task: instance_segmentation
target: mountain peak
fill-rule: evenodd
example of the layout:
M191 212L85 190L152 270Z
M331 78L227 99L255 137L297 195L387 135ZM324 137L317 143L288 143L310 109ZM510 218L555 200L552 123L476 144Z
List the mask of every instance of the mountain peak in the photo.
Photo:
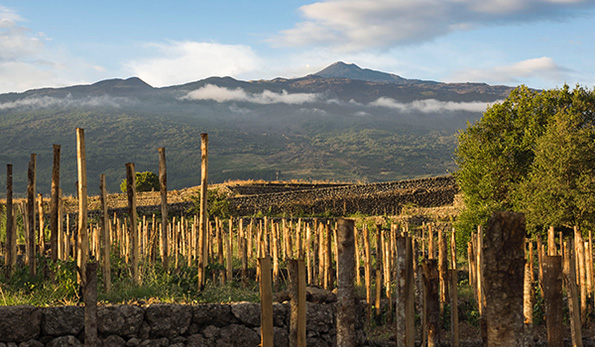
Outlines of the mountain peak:
M123 88L136 89L152 89L152 86L151 86L139 78L137 77L132 77L125 79L110 79L97 82L92 85L98 87Z
M389 83L402 83L407 80L397 75L382 72L365 68L363 69L357 65L352 63L351 64L340 61L332 64L317 73L312 75L325 78L339 78L361 80L372 82Z

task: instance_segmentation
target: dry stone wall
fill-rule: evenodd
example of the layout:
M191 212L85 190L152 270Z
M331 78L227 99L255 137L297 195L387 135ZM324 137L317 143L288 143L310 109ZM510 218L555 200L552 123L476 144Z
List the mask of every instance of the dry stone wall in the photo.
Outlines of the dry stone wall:
M99 338L103 346L177 346L215 346L219 347L234 346L258 346L260 342L260 305L256 303L233 303L227 304L178 305L170 304L155 304L145 307L126 305L121 305L98 307L97 326ZM82 346L84 342L84 306L74 306L50 307L45 308L30 306L0 306L0 347L27 346ZM307 346L336 346L335 304L309 303L307 307ZM273 310L274 320L274 345L282 347L290 345L288 340L290 307L289 303L276 303ZM358 345L363 346L367 344L363 328L364 307L361 303L358 308Z
M359 213L370 215L397 215L404 205L413 204L422 207L435 207L453 204L455 194L459 191L453 176L379 183L330 187L276 193L248 195L229 198L232 215L254 215L260 212L266 214L285 214L289 215L310 214L348 215Z

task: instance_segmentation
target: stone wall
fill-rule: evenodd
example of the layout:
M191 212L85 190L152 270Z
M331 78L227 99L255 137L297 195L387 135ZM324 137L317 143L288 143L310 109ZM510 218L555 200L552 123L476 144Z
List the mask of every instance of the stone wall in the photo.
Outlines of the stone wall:
M104 346L216 346L220 347L233 346L258 346L260 342L260 305L256 303L233 303L227 304L176 305L172 304L155 304L145 307L126 305L104 306L98 307L97 324L99 338ZM84 306L41 307L27 306L2 306L0 310L0 347L11 346L82 346L84 341ZM307 346L336 346L335 303L328 304L308 302L307 311ZM274 346L288 346L290 303L274 303ZM364 306L359 304L358 345L367 345L363 328Z
M261 212L265 214L279 214L294 215L313 214L350 215L358 213L370 215L397 215L404 205L411 204L421 207L438 207L452 204L455 196L459 190L452 176L431 178L357 185L351 185L264 194L256 194L229 198L232 215L244 216L257 214Z

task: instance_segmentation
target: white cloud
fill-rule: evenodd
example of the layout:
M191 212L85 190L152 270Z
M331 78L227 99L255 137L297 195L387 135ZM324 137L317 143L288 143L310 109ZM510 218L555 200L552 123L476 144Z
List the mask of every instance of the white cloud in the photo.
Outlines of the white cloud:
M229 45L214 43L186 41L170 41L166 43L150 43L145 46L153 51L153 56L142 58L125 63L126 68L131 74L139 77L153 86L163 86L175 84L180 84L213 76L237 76L247 71L251 71L259 66L260 60L250 47L243 45Z
M468 30L474 27L510 22L523 23L534 20L555 19L571 16L574 10L580 10L594 5L593 0L415 0L326 0L303 6L299 9L305 20L298 23L292 28L283 31L271 41L277 44L293 46L312 45L320 45L329 46L342 51L352 51L376 47L389 47L411 43L428 41L457 30Z
M435 113L448 111L449 112L463 111L470 112L485 112L489 104L485 102L448 102L431 99L418 100L408 103L401 103L391 98L381 97L373 102L369 103L370 106L384 107L389 108L396 109L403 112L410 112L419 111L425 113Z
M122 97L98 96L94 97L74 98L69 94L66 98L59 98L47 96L39 97L29 97L10 102L0 103L0 110L19 109L25 108L28 109L36 109L52 107L113 107L117 108L125 104L135 103L137 101Z
M276 103L295 104L302 104L317 101L319 97L317 94L305 93L288 93L284 91L277 93L265 89L262 93L251 94L240 88L230 89L210 84L208 84L198 89L190 92L181 99L188 100L213 100L220 103L235 101L238 102L248 102L260 104L272 104Z
M500 66L484 69L474 69L458 72L453 77L454 80L467 81L481 81L493 83L517 83L520 78L526 79L536 77L558 81L562 80L568 70L556 64L552 58L546 57L540 57L521 61L510 65Z

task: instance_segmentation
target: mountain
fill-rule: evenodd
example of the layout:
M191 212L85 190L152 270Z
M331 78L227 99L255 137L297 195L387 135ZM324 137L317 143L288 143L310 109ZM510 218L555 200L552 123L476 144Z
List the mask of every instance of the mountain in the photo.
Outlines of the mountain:
M100 81L94 84L30 90L23 93L0 94L0 164L13 163L15 192L24 194L26 187L26 172L31 152L37 154L37 176L38 192L49 193L52 159L52 144L61 144L61 185L65 194L74 194L77 173L75 128L85 128L89 193L97 193L99 173L106 173L109 191L118 191L120 182L125 176L125 162L135 162L137 171L158 171L158 147L166 147L169 187L173 189L196 185L200 183L200 133L209 132L209 181L216 182L238 179L299 179L372 181L384 181L446 174L456 169L452 159L458 131L479 118L488 104L504 99L512 89L506 86L492 86L482 83L446 83L408 79L395 75L338 62L314 74L294 79L278 78L270 80L241 81L230 77L212 77L186 84L155 88L136 77ZM5 179L4 170L0 170L0 182Z

